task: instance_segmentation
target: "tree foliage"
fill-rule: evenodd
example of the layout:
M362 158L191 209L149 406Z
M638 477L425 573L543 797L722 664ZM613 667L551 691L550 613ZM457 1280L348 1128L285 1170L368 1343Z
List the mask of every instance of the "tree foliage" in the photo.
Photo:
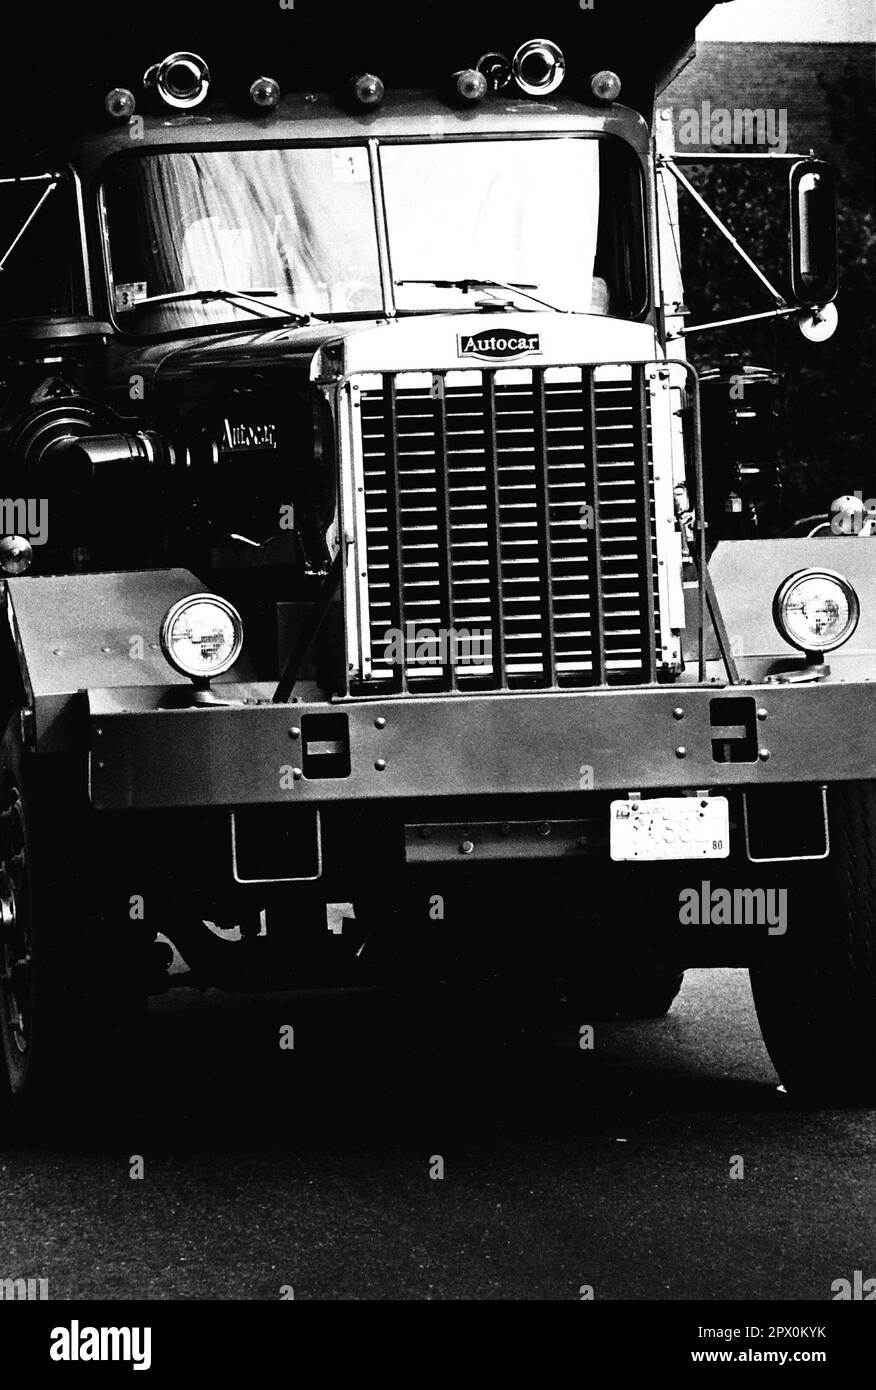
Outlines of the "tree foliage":
M738 354L744 362L777 370L784 380L780 392L779 454L788 516L824 510L839 492L861 490L866 498L876 494L873 441L876 436L876 393L872 380L876 299L873 272L876 232L873 204L873 177L867 145L868 96L851 64L836 79L822 83L831 114L832 133L838 156L839 328L831 340L817 345L804 340L792 320L771 320L691 336L688 352L697 368L720 365L725 355ZM691 180L781 292L788 293L787 166L777 161L754 160L749 162L719 161L690 168ZM739 313L768 311L772 306L770 296L684 192L680 206L682 255L691 326Z

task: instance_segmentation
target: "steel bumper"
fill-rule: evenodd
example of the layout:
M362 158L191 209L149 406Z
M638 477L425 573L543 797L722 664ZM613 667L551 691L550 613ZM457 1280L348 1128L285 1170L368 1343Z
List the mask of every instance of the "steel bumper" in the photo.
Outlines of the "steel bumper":
M119 691L92 690L87 697L91 739L91 795L98 809L143 809L446 796L745 786L786 782L824 782L876 778L876 683L837 683L802 687L658 688L561 693L387 698L338 704L249 704L245 706L183 709L125 708ZM746 761L720 761L715 736L736 723L756 731L755 747L748 746ZM748 702L733 710L726 700Z

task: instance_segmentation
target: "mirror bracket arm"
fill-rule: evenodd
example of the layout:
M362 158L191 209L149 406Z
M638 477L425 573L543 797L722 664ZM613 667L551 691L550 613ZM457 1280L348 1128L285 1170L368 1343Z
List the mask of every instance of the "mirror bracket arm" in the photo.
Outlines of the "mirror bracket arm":
M684 338L692 334L760 320L791 316L805 313L805 309L800 306L785 306L763 312L738 316L723 320L695 325L680 329L668 335L669 340Z
M731 246L737 256L748 266L770 293L776 304L776 313L795 312L752 258L745 250L724 222L681 171L672 157L663 154L658 161L659 167L667 169L681 187L685 189Z

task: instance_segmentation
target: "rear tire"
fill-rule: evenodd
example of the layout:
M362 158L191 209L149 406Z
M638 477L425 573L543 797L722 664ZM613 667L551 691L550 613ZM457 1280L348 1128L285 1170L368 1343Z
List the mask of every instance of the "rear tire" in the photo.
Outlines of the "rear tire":
M788 893L787 933L764 941L750 971L754 1000L764 1041L777 1072L790 1096L826 1104L864 1104L876 1101L876 782L831 785L827 794L831 850L830 859L813 866L802 865L784 878Z

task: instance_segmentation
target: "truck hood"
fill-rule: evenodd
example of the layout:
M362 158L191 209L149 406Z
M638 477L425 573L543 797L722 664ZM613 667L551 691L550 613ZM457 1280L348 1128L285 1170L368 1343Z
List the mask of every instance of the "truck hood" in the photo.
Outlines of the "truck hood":
M490 366L545 366L584 363L623 363L648 361L662 355L652 326L598 315L517 311L468 314L443 314L349 323L315 323L302 327L288 325L193 340L171 347L164 343L123 350L115 370L124 379L138 372L150 386L164 387L206 373L219 376L266 372L273 368L297 368L319 381L360 372L463 369Z

